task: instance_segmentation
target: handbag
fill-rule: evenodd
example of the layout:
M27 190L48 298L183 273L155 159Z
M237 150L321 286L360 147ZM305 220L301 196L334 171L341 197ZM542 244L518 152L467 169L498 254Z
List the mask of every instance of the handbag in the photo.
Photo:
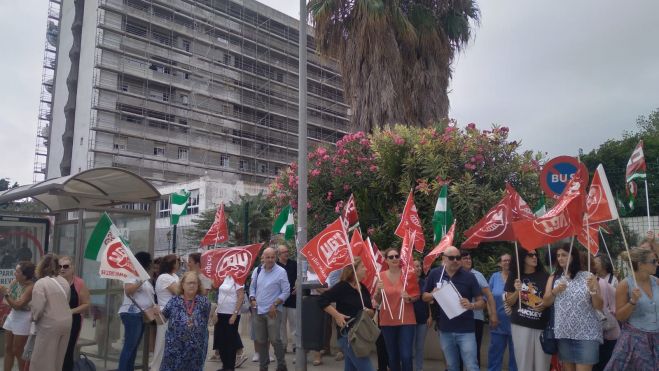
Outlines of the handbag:
M143 314L143 319L145 323L151 323L155 322L158 325L164 325L165 321L160 312L157 304L145 309L141 308L134 299L131 295L126 295L133 303ZM140 285L144 283L144 280Z
M543 350L546 354L552 355L558 353L558 341L555 337L554 328L554 309L552 306L551 310L550 319L546 327L541 333L539 337L540 342Z
M96 371L96 367L94 363L88 359L86 355L82 354L80 354L79 359L74 362L73 367L73 371Z
M357 357L365 357L370 355L372 348L380 334L380 329L371 317L363 310L345 326L349 328L347 336L347 339L353 351Z

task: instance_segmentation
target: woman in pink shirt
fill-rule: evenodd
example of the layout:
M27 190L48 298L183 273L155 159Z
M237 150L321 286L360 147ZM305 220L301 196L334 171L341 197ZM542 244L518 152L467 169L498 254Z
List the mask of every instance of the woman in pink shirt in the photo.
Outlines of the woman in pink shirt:
M388 248L384 254L390 269L380 273L380 280L378 284L378 290L375 295L375 300L382 305L379 316L381 329L385 342L389 360L389 367L391 371L413 371L413 350L416 322L413 305L414 301L419 300L420 292L413 266L409 267L406 283L404 281L405 268L401 266L400 251L395 248ZM382 290L385 295L383 301Z

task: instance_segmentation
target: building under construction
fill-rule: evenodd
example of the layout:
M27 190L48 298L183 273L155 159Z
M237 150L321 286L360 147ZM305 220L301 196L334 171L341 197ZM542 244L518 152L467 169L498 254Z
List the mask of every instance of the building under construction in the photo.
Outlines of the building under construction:
M298 21L267 6L250 0L50 0L48 35L44 60L43 86L35 162L35 180L73 174L93 167L112 166L128 169L158 185L183 182L205 175L224 179L264 183L297 157L298 113ZM347 131L349 110L344 103L341 78L334 62L321 59L316 53L312 33L307 36L308 139L311 146L321 142L335 142Z

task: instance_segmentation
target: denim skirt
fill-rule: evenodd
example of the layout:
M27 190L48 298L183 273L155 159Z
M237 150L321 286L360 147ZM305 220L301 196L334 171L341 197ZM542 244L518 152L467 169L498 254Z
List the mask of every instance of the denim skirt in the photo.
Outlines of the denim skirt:
M598 363L599 359L599 342L595 340L584 340L562 339L558 339L558 349L559 359L564 362L579 364L593 365Z

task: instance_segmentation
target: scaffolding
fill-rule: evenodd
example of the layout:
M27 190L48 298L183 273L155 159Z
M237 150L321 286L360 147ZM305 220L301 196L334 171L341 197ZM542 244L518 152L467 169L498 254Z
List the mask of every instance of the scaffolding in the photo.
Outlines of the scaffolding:
M55 78L55 74L57 63L57 50L60 28L60 20L61 0L50 0L48 9L46 38L44 49L42 69L41 87L36 141L33 174L33 182L36 183L45 179L48 156L48 146L50 138L50 131L53 118L52 114Z
M87 167L112 166L129 169L157 184L185 182L203 175L261 183L265 183L297 157L298 39L296 21L256 1L200 0L98 0L95 58ZM348 125L348 106L343 103L342 82L335 63L322 60L315 54L313 37L308 36L308 134L311 145L333 143L346 133Z

